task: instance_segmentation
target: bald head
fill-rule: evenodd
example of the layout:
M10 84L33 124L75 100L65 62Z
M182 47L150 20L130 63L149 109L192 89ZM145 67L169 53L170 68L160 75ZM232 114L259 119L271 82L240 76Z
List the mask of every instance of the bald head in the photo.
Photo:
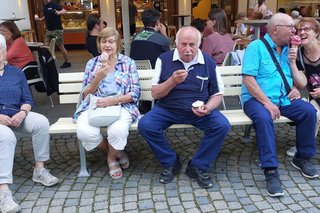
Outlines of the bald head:
M273 15L270 19L267 25L267 30L268 34L271 34L274 29L275 26L278 25L289 24L293 23L293 19L289 15L282 13L277 13Z

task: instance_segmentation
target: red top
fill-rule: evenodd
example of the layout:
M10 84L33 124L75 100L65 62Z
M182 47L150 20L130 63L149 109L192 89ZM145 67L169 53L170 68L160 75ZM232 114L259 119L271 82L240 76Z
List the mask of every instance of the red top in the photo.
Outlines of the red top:
M30 50L25 41L22 37L15 39L11 46L7 44L7 60L9 64L19 68L21 69L22 68L27 64L32 61L35 61L31 51Z

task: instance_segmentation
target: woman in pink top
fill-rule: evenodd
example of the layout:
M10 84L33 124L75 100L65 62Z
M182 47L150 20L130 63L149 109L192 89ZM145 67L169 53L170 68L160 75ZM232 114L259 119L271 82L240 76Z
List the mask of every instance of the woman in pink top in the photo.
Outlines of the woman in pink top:
M21 34L15 23L10 21L8 21L0 24L0 33L5 37L7 48L7 58L8 64L12 65L21 69L27 65L28 63L33 62L35 61L31 51L30 50L25 41L21 36Z
M206 23L208 28L213 32L203 40L202 51L204 53L211 55L212 57L215 61L217 65L221 65L227 53L233 51L234 45L235 43L227 32L227 18L225 13L222 9L218 8L215 8L209 12L208 17L209 18Z

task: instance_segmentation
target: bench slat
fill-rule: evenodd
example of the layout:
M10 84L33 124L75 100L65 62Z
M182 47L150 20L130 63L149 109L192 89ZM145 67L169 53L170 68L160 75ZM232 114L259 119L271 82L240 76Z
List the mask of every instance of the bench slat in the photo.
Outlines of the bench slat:
M84 74L84 72L75 72L71 73L59 73L59 81L60 83L73 82L82 82Z

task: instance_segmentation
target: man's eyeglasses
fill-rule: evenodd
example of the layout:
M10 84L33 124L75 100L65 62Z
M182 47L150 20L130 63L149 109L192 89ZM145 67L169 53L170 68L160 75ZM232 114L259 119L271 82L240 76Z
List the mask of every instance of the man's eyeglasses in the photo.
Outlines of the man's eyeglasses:
M291 30L294 29L294 25L275 25L275 27L285 27Z
M308 33L309 32L314 29L311 27L301 27L303 28L299 28L295 31L297 31L297 33L301 33L303 31Z

